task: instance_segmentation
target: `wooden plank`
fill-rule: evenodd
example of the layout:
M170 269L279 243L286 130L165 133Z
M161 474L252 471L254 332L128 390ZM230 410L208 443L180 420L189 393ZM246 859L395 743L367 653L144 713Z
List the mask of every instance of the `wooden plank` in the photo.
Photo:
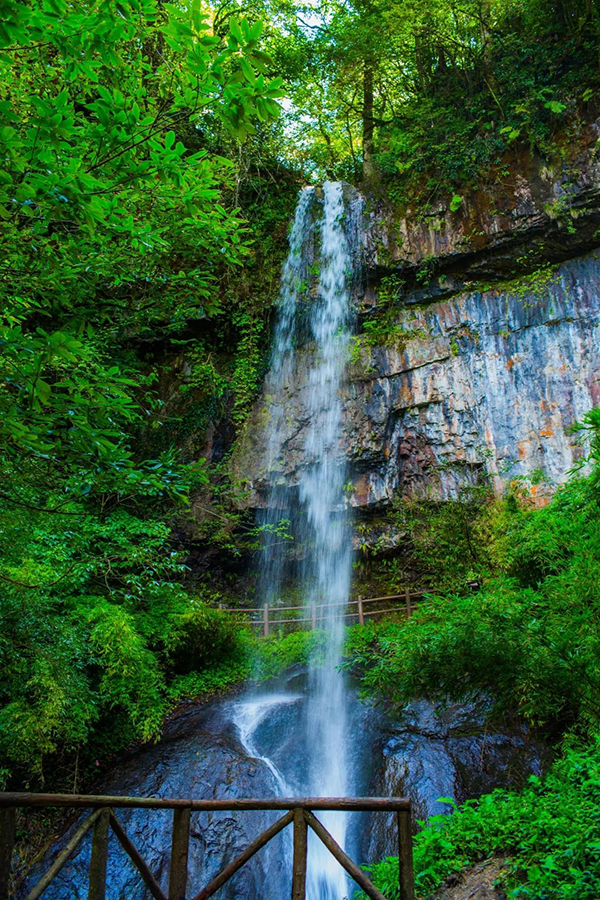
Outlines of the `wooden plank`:
M359 595L358 600L358 617L360 625L364 625L363 597Z
M381 811L392 812L410 809L410 800L406 798L328 798L318 797L296 798L247 798L223 800L201 800L170 798L146 798L118 796L30 793L22 792L0 792L0 807L50 807L125 808L170 809L185 807L195 811L277 810L292 810L297 807L321 811Z
M400 600L405 600L405 593L401 594L387 597L383 597L363 599L363 604L367 604L377 602L388 602ZM411 591L411 597L415 598L424 596L424 592L417 592Z
M15 841L16 815L17 811L15 807L7 807L0 810L0 896L1 900L8 897L10 888L12 858Z
M263 633L264 637L269 637L269 609L268 604L265 604L263 611Z
M168 900L185 900L187 884L190 823L191 809L189 807L174 808L169 882Z
M358 604L356 600L349 600L343 603L323 604L315 604L317 610L336 608L345 608L345 607ZM303 606L283 607L276 606L271 608L271 611L275 613L290 612L301 612L305 609ZM249 611L253 611L262 612L264 608L259 609L261 610L246 610ZM234 612L236 610L225 610Z
M251 613L261 613L263 608L243 608L245 609L237 608L230 608L218 606L220 610L224 612L235 614L241 614L245 615Z
M105 900L106 892L106 879L110 814L110 809L103 809L95 821L93 828L92 849L89 874L88 900Z
M43 876L27 895L26 900L37 900L62 868L79 844L90 828L96 821L102 813L102 809L98 809L87 817L74 834L62 851L58 854L47 873ZM54 804L39 804L45 806ZM20 806L25 804L16 804Z
M222 611L234 614L247 615L253 613L264 614L264 607L256 608L229 608L223 607ZM368 604L378 602L387 602L405 599L405 593L386 597L362 598L362 604ZM357 605L358 600L349 600L345 603L325 604L317 604L316 609L343 607ZM297 612L303 609L300 605L293 607L275 607L271 611L276 613L287 612ZM423 592L418 592L410 591L413 598L425 596ZM254 623L252 624L262 624L262 618Z
M384 615L389 614L397 612L401 612L406 613L406 606L396 607L389 609L365 611L364 616Z
M362 870L351 860L317 818L309 811L304 812L307 823L331 853L350 876L372 900L387 900L384 896L372 883Z
M306 894L307 850L308 837L307 828L307 822L303 810L299 808L293 811L294 818L293 857L292 885L291 900L305 900Z
M241 868L245 863L282 830L293 821L295 811L291 810L257 837L251 844L230 863L202 890L192 900L207 900Z
M167 897L155 880L145 861L127 834L119 821L111 810L110 819L111 827L121 845L128 855L138 870L149 891L156 900L167 900Z
M317 604L317 610L325 609L340 608L345 608L348 606L357 604L357 600L349 600L343 603L321 604Z
M282 625L280 624L289 625L298 624L312 622L312 617L308 618L294 618L292 619L270 620L270 625Z
M399 873L399 890L400 900L414 900L415 895L414 890L414 877L412 835L411 813L409 809L408 811L401 811L397 813L398 827Z

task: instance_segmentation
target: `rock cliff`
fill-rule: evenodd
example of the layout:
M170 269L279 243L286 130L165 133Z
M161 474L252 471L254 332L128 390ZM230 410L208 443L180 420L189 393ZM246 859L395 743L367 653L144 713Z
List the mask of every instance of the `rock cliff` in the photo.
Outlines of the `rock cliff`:
M456 497L461 487L486 477L499 493L514 477L527 477L540 503L562 482L583 452L569 428L600 400L600 255L600 166L595 159L599 128L596 124L555 164L522 153L499 171L493 184L463 196L457 209L442 203L418 218L409 211L400 214L383 196L365 199L362 235L362 282L356 296L357 326L344 394L344 443L339 452L350 457L351 474L348 494L351 504L366 510L387 507L396 495L442 500ZM233 468L248 490L248 505L264 505L266 431L269 419L269 398L262 392L234 454ZM285 399L287 430L279 463L282 477L292 488L303 465L308 361L315 349L306 343L301 353L295 380Z

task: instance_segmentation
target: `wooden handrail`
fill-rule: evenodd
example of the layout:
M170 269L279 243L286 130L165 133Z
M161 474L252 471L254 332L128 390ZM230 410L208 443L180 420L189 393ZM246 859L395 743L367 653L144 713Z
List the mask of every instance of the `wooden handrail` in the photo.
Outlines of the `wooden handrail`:
M353 879L372 900L386 900L385 896L375 888L362 870L356 866L321 823L311 812L305 811L304 815L307 823L312 830L317 835L327 848Z
M405 599L406 593L405 591L403 594L386 597L370 598L362 599L362 603L365 604L379 602L389 602L397 600L401 600ZM421 597L425 595L425 592L410 591L411 598Z
M95 823L101 813L101 809L96 809L93 813L84 820L71 838L67 844L54 860L49 870L46 874L28 894L25 900L37 900L46 888L60 871L77 848L89 830ZM19 806L22 804L11 804L11 806Z
M405 811L410 808L410 800L406 798L326 798L318 797L296 798L243 798L223 800L199 800L191 799L118 796L36 793L22 792L0 792L0 807L27 807L120 808L167 809L188 808L193 811L235 811L290 810L298 808L321 811Z
M110 813L110 819L112 830L138 870L146 886L152 895L156 900L167 900L166 896L154 879L148 867L137 849L126 833L120 822L116 817L111 808Z
M143 798L110 796L0 792L0 809L14 811L19 807L86 807L94 810L80 826L46 873L28 894L27 900L37 900L56 876L67 860L78 848L88 829L93 829L88 898L103 900L106 889L108 834L110 827L137 868L144 882L155 900L184 900L187 889L191 811L220 811L287 810L286 814L268 828L253 841L195 896L193 900L207 900L265 845L291 823L294 828L294 851L292 881L292 900L305 900L308 845L307 828L311 829L371 900L387 900L372 883L363 870L354 863L314 814L314 810L372 811L395 812L398 819L399 853L399 900L414 900L412 857L411 804L407 798L286 798L222 800L202 800L171 798ZM172 809L174 813L168 895L163 892L138 851L115 816L112 808ZM0 818L0 844L4 851L0 859L0 882L8 885L14 840L14 825L4 813Z
M230 863L202 890L195 896L193 900L207 900L224 884L250 859L277 834L294 820L295 810L290 810L257 838L241 853Z
M254 613L260 613L262 617L253 619L250 624L263 626L265 635L269 635L269 626L311 622L314 623L319 611L325 609L357 607L356 611L344 614L342 618L358 617L361 622L363 618L362 608L367 604L405 600L407 612L409 612L411 601L426 595L424 591L411 591L408 587L404 593L382 597L349 599L346 603L324 604L312 604L311 609L311 618L270 619L269 610L274 614L289 612L303 613L307 609L301 606L291 607L270 607L266 605L262 607L241 609L219 606L222 611L236 614L247 615ZM380 610L370 614L378 614L399 610Z
M406 612L406 605L401 607L395 607L390 609L382 610L365 611L363 616L369 616L380 615L384 613L388 614L398 612Z

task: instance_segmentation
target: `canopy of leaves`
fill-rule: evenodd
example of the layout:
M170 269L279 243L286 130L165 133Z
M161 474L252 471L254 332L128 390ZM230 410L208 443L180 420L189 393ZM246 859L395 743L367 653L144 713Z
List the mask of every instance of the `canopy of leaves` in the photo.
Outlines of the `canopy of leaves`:
M295 41L280 42L273 53L288 65L294 103L289 127L295 138L295 154L308 168L353 181L360 180L365 136L371 131L377 176L398 202L426 204L438 193L452 198L460 187L476 184L517 140L545 153L553 153L568 134L572 140L580 118L595 118L595 98L599 83L597 60L600 14L597 0L396 0L392 3L370 0L331 0L316 10L309 4L297 10Z

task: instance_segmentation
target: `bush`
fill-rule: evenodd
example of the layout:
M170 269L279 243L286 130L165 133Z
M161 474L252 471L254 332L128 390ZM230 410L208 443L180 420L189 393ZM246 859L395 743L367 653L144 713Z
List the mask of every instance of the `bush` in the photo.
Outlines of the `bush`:
M243 623L229 613L212 608L197 600L188 598L186 608L173 614L170 618L166 640L166 653L176 674L183 674L221 663L223 659L244 654L242 636L244 629Z
M509 898L537 898L547 900L597 900L600 881L600 738L589 748L570 748L545 778L531 777L527 788L521 793L498 791L455 808L451 816L441 815L430 818L415 839L415 867L417 895L424 899L451 875L469 865L499 853L509 855L507 881ZM368 868L375 883L389 900L398 898L398 858L389 858Z
M324 650L326 642L326 633L319 630L304 632L300 631L290 633L282 637L274 636L258 642L255 651L255 657L253 675L257 680L265 680L278 675L293 665L302 664L308 664L311 659L318 659Z

